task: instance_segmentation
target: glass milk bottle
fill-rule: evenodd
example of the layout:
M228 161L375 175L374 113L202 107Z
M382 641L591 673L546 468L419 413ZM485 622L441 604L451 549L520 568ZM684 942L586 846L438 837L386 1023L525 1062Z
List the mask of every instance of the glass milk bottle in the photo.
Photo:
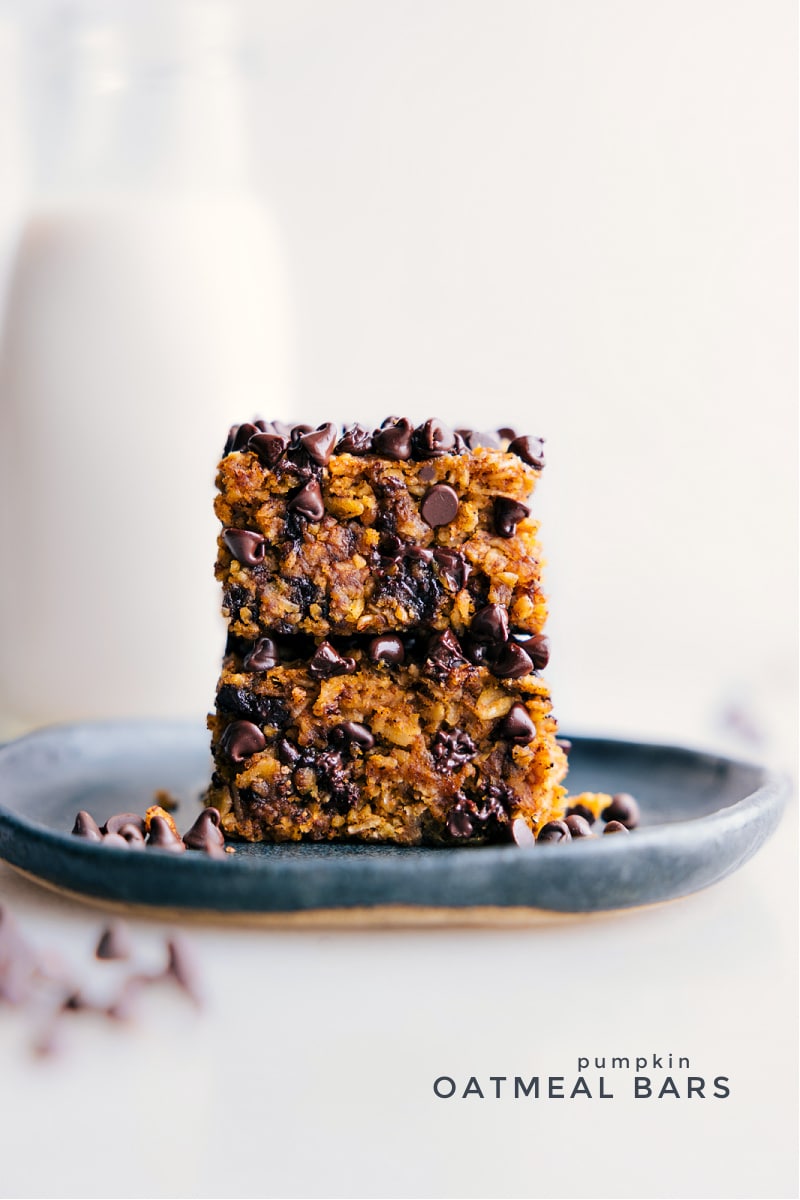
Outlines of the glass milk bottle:
M148 55L149 24L84 28L79 39L79 81L57 184L32 208L15 257L0 352L0 514L4 565L0 579L0 707L6 730L49 721L104 716L201 715L211 708L224 638L219 586L212 576L218 524L212 512L214 470L230 423L258 415L283 418L288 411L289 343L285 274L280 238L263 205L249 188L240 81L232 67L230 13L223 4L159 7L158 56Z

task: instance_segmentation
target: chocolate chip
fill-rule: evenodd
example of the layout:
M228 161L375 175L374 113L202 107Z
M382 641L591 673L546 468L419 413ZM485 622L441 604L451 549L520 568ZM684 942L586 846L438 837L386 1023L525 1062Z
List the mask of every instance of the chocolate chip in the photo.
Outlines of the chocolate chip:
M247 565L255 565L263 561L266 548L266 541L262 535L251 531L234 528L225 528L222 534L223 542L236 560Z
M582 816L576 813L571 813L565 817L565 822L573 838L580 838L592 836L592 828L590 823Z
M533 661L522 647L512 642L506 642L500 649L491 664L492 673L499 678L517 679L530 674L533 670Z
M517 796L511 787L502 781L496 781L489 784L485 789L476 807L476 814L479 820L483 822L493 820L502 824L507 823L510 813L517 803Z
M585 805L579 803L574 805L569 806L566 810L567 817L574 816L578 816L587 822L590 826L594 824L596 818L591 808Z
M120 813L109 817L102 827L103 834L112 833L120 833L123 826L132 825L136 827L144 837L145 829L145 819L137 813Z
M570 841L572 836L570 830L565 821L559 819L547 822L539 831L537 837L537 842L552 843Z
M493 514L495 533L504 538L509 538L515 535L517 524L522 520L530 515L530 508L509 498L499 497L494 500Z
M566 755L572 750L572 743L569 739L558 737L555 739L556 743Z
M237 452L245 450L251 437L259 432L258 426L253 423L244 423L240 425L232 427L229 433L229 438L230 448L227 452Z
M516 432L513 428L507 427L503 427L497 430L497 432L500 438L509 441L513 441L517 436Z
M199 1006L201 1002L201 994L198 979L198 973L193 956L184 940L180 938L175 937L167 941L167 965L164 972L165 976L174 980L183 991Z
M127 850L131 848L133 844L128 841L118 833L110 833L103 836L103 845L107 847L123 849Z
M536 727L527 709L524 704L517 702L511 708L504 718L499 722L495 729L496 736L519 745L525 745L532 741L536 733Z
M469 814L457 805L449 812L446 822L446 827L449 834L455 838L467 838L473 834L474 828L471 820Z
M531 659L535 670L543 670L547 665L550 658L550 649L548 639L542 634L531 635L516 633L511 634L512 640L522 647Z
M200 851L215 857L224 857L224 848L225 840L219 825L220 819L218 809L208 808L201 812L192 826L183 837L184 844L189 850Z
M257 454L260 461L269 468L273 468L278 462L287 448L287 440L278 434L266 432L258 432L249 439L248 448Z
M365 750L373 748L375 744L375 738L367 727L355 722L343 722L334 728L331 735L333 740L346 744L353 744Z
M501 604L490 604L476 612L470 624L470 632L477 641L495 643L505 642L508 637L508 612Z
M369 659L374 663L385 662L391 665L398 665L403 663L405 658L405 649L402 641L398 636L385 634L377 636L368 643L367 652Z
M95 952L97 958L107 960L125 960L131 956L132 948L130 934L127 927L124 923L117 921L106 927L99 940Z
M279 760L283 765L294 766L299 760L301 756L297 748L284 737L278 744L277 751Z
M613 795L611 804L604 809L601 814L603 821L608 822L614 821L619 822L629 829L633 829L639 824L640 816L640 811L638 803L632 795L625 793L621 793Z
M413 451L416 458L421 459L435 458L452 452L455 445L455 438L453 432L438 419L430 419L414 431L412 442Z
M537 469L541 469L545 466L544 451L544 439L531 436L515 437L508 446L508 452L515 454L528 464Z
M297 491L287 504L287 510L305 517L311 521L316 522L321 520L325 512L320 483L318 479L310 479Z
M407 460L411 457L413 428L406 418L399 418L394 425L382 428L373 434L372 445L373 453L392 460L403 461Z
M256 725L248 721L238 720L228 725L221 736L219 743L221 749L233 763L242 763L254 754L263 750L266 745L266 739L261 729Z
M266 432L273 432L284 439L287 443L291 440L292 430L290 426L284 422L277 420L270 422Z
M432 741L431 748L431 755L438 770L450 772L459 769L472 760L477 752L474 742L466 733L456 730L439 730Z
M121 837L126 843L128 848L136 850L144 849L145 845L145 836L139 825L129 824L124 824L119 830L117 836Z
M433 561L433 551L424 547L416 546L409 546L404 549L404 557L409 560L428 564Z
M356 423L347 428L336 447L336 454L348 453L357 456L369 455L372 451L372 433Z
M438 483L429 489L422 501L420 508L420 515L430 527L435 528L448 524L454 519L458 511L459 505L458 497L454 489L448 484Z
M418 475L419 480L422 482L433 482L437 477L438 472L436 467L430 464L426 464L420 468Z
M307 424L297 424L292 427L290 433L290 441L295 447L299 445L302 438L305 434L313 432L314 427Z
M441 679L462 663L466 661L461 651L461 646L452 631L448 629L433 636L429 642L427 656L429 666L434 677Z
M102 841L102 835L99 827L90 813L82 810L77 813L72 831L72 835L82 838L89 841L98 842Z
M602 834L611 834L624 832L628 834L629 830L622 822L616 820L610 820L605 826Z
M463 589L471 572L471 567L466 561L462 552L441 547L436 547L433 552L433 556L438 568L439 574L443 581L456 591Z
M243 658L243 666L245 670L256 671L263 671L277 666L280 661L276 643L267 636L259 639Z
M521 817L517 817L511 821L509 829L509 835L511 840L518 846L522 848L533 848L535 845L535 837L530 827L525 819Z
M175 833L170 825L164 817L154 814L150 819L150 823L147 846L162 849L174 853L183 852L185 847L182 841Z
M300 438L300 444L313 462L318 466L325 467L330 460L337 440L337 427L331 422L319 426L315 431L303 434Z
M459 432L463 437L469 449L474 450L480 447L495 449L501 449L501 441L496 433L489 431L464 431L460 430Z
M355 669L355 659L341 656L328 641L324 641L317 648L309 663L309 672L315 679L325 679L335 676L352 673Z

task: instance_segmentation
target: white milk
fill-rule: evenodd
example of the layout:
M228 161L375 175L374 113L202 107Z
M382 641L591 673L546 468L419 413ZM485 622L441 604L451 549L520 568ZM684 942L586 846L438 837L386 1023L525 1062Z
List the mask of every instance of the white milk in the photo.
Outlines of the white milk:
M250 196L173 199L161 195L110 202L59 204L34 212L23 235L13 272L0 355L0 700L5 726L92 716L202 714L211 708L223 641L219 586L213 575L218 523L212 512L214 470L230 423L254 417L286 417L288 400L288 339L284 273L279 241L262 207Z

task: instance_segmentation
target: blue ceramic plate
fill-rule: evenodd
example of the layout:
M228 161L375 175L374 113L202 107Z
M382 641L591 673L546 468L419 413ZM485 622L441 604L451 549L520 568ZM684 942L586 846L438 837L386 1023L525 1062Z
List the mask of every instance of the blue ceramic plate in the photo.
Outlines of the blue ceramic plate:
M175 819L183 832L199 812L199 797L209 775L208 733L194 723L154 722L99 723L45 728L0 749L0 857L43 882L90 899L164 909L359 920L382 916L389 920L506 919L535 912L584 913L628 908L686 895L724 878L751 857L777 826L788 785L760 767L686 749L597 738L574 738L570 761L570 791L632 792L640 801L644 822L636 832L523 850L511 845L442 849L344 845L243 845L220 861L192 851L178 857L156 849L137 852L105 847L70 836L76 811L89 810L100 823L117 811L145 812L156 789L166 789L181 799Z

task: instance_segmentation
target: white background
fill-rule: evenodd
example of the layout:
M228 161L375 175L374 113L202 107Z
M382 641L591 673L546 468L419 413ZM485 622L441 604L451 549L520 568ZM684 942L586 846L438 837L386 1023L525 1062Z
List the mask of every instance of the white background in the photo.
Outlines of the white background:
M536 500L549 560L553 696L563 727L702 743L792 767L796 720L796 7L789 2L627 0L313 2L243 6L254 65L247 87L255 179L282 232L290 274L296 414L302 419L437 414L458 424L512 424L548 438L548 465ZM0 1195L773 1196L796 1195L796 872L792 818L743 872L701 896L651 911L524 932L277 933L212 929L192 931L211 997L205 1017L154 1005L130 1037L85 1026L62 1061L34 1067L13 1044L18 1024L1 1016ZM700 1074L729 1074L735 1087L728 1102L434 1102L435 1075L570 1073L578 1055L672 1052L688 1055ZM72 952L90 945L100 920L19 882L3 867L0 896L43 943L58 939ZM10 179L0 254L13 240L15 179L22 209L29 184L22 170ZM17 162L14 124L3 111L0 152Z

